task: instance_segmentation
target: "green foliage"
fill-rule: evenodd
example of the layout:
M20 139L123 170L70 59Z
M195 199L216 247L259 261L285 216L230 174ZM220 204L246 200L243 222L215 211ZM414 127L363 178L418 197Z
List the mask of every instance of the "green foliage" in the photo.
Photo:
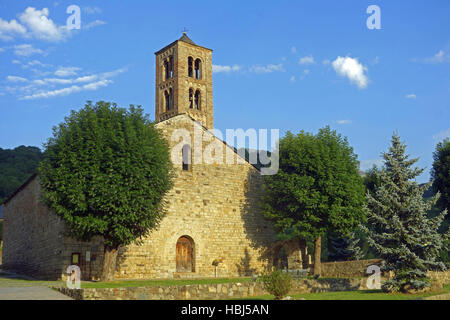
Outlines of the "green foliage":
M264 205L264 213L265 217L274 221L280 238L291 239L295 238L313 240L331 230L340 235L347 236L365 219L363 208L364 202L364 186L359 174L357 158L347 140L328 127L319 130L317 136L302 131L296 135L288 132L284 138L280 139L279 146L280 167L277 175L265 176L264 186L265 190Z
M445 216L446 210L431 219L427 217L429 211L437 201L439 194L427 201L423 200L423 194L429 185L419 186L413 179L422 173L423 169L411 168L418 159L411 159L405 154L406 145L402 144L398 135L394 134L392 138L392 144L388 152L384 153L385 168L377 173L381 182L373 194L367 192L367 204L366 211L368 219L368 226L361 226L367 235L369 243L387 263L383 268L386 272L391 270L395 272L394 278L383 285L383 291L396 291L408 288L420 290L430 285L427 276L427 270L442 270L446 267L439 260L440 251L444 246L444 242L448 238L448 234L439 234L438 229Z
M358 239L355 232L352 232L350 237L344 237L336 235L332 233L329 237L328 254L328 261L338 261L359 260L362 258L363 254L361 249L359 245L360 239Z
M165 214L163 197L172 187L172 167L168 144L144 113L142 108L131 105L129 109L120 108L115 104L101 101L93 105L89 102L78 112L72 111L65 121L54 128L53 137L49 139L45 146L45 157L39 168L40 180L43 190L43 197L47 205L67 223L69 235L77 239L87 241L96 235L103 236L106 246L114 248L131 243L146 235L151 229L156 227Z
M43 156L39 148L30 146L28 147L24 146L20 146L13 149L0 149L0 203L2 203L7 197L24 183L32 174L36 172L40 161L42 160Z
M364 173L363 181L365 186L366 186L367 191L374 193L376 189L381 183L379 176L381 169L374 165L373 167Z
M2 241L3 226L3 221L0 221L0 241Z
M442 210L449 209L450 205L450 140L448 138L443 141L438 143L435 150L433 154L433 160L434 158L433 166L431 172L431 177L433 181L432 185L435 192L439 192L441 195L439 199L437 204ZM449 216L446 217L449 219Z
M281 271L278 269L271 272L272 273L263 274L261 277L264 287L266 291L274 296L276 300L280 300L288 294L291 289L292 285L292 277L287 273Z

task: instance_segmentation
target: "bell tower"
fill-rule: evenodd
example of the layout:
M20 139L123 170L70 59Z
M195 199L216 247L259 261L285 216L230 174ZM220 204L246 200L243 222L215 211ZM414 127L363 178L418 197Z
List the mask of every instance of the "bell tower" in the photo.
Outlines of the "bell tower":
M212 50L195 44L184 31L182 37L156 52L155 111L155 120L158 122L163 121L180 114L187 114L207 128L212 130L213 126L212 72Z

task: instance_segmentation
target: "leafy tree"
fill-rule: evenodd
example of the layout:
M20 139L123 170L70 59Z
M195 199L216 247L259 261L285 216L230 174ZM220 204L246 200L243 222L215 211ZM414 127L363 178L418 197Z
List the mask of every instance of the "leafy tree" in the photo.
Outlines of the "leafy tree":
M156 226L165 214L163 196L172 188L172 167L168 144L144 113L142 108L131 105L129 109L119 108L116 104L101 101L93 105L89 102L78 112L72 111L65 121L54 128L54 133L45 146L45 157L39 169L41 183L43 190L43 197L48 206L66 222L68 235L83 241L88 241L94 236L102 236L104 240L104 259L101 279L105 281L113 279L119 246L129 244L140 239Z
M30 176L36 172L40 161L42 160L43 156L39 148L30 146L20 146L13 149L0 149L0 204L12 193L24 183Z
M359 260L362 258L363 254L362 250L359 245L360 239L356 237L356 233L353 231L349 237L345 237L339 236L333 234L329 236L328 257L329 261L338 261Z
M364 199L364 186L358 170L357 158L347 140L326 126L315 135L302 131L296 135L289 132L279 142L279 170L277 174L265 177L264 213L266 218L273 220L280 238L314 241L314 250L315 260L314 273L320 275L321 238L327 231L332 230L341 236L349 236L351 231L357 227L365 218L363 209Z
M449 208L450 200L450 139L447 138L437 144L436 149L433 154L433 160L434 158L433 166L431 172L431 177L433 181L432 185L435 192L439 192L441 195L438 201L438 206L443 210ZM447 220L449 217L447 215Z
M433 218L428 218L427 213L436 202L439 194L426 202L423 198L423 193L430 185L419 186L417 182L410 181L422 173L423 169L411 167L419 159L409 159L409 155L405 155L406 145L402 144L398 135L394 134L391 140L392 144L388 152L383 153L386 168L378 173L381 183L374 194L367 193L367 204L366 211L369 223L367 227L362 226L366 233L370 244L387 263L383 268L386 271L394 271L395 275L393 279L383 284L383 291L396 291L401 290L406 291L423 289L429 285L427 270L442 270L446 268L439 260L439 252L444 245L444 241L448 238L448 234L439 234L438 229L445 215L446 211Z

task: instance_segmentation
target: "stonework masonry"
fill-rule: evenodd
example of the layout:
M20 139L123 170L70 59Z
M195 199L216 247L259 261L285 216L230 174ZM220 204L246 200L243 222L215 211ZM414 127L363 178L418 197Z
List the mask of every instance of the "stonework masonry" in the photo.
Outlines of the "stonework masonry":
M158 228L140 243L120 248L115 277L123 279L187 277L204 277L249 275L260 272L271 263L273 257L272 246L275 241L275 234L272 224L263 218L260 206L260 198L262 194L260 174L253 166L241 159L241 163L229 164L194 164L187 170L182 170L181 164L175 164L175 180L173 189L166 195L167 207L167 214ZM79 264L82 270L83 279L98 278L102 259L103 247L100 239L85 244L64 236L64 224L40 200L39 178L35 177L19 192L5 204L3 263L4 268L42 278L50 279L63 277L65 270L71 263L72 253L80 253ZM194 135L195 126L207 134L206 130L187 115L182 114L157 124L157 126L168 139L173 148L178 141L171 141L170 137L175 129L182 128ZM193 271L186 273L176 273L176 241L183 236L189 237L193 243ZM223 146L223 153L232 152L237 157L232 148L210 135L210 140ZM193 153L196 147L204 151L207 145L195 146L193 142ZM212 264L217 259L222 261L217 267ZM87 261L86 256L88 250L92 261Z
M264 219L260 205L262 193L262 177L255 167L236 154L235 150L209 132L213 127L212 80L212 50L197 45L184 34L181 38L156 52L155 111L156 126L167 139L174 156L175 174L174 187L166 196L167 214L158 227L139 243L120 248L115 278L125 279L188 277L222 277L258 274L273 262L277 250L281 249L280 245L275 245L275 233L272 224ZM67 267L72 264L80 265L83 279L95 279L99 277L103 256L103 245L100 237L88 243L76 241L66 236L64 223L41 202L40 195L39 177L35 175L4 203L4 229L3 268L37 277L50 279L64 277ZM294 269L301 268L303 259L298 244L287 245L287 263ZM183 146L188 146L188 153L183 154ZM186 133L188 138L178 135L179 131ZM189 159L187 165L181 165L183 160ZM193 138L200 132L200 140Z

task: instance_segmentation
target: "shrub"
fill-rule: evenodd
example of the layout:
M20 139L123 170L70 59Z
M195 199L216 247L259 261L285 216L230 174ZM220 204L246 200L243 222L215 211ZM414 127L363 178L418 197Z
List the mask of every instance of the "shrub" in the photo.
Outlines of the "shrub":
M262 275L262 280L266 291L274 296L276 300L280 300L288 294L292 286L292 277L287 273L285 273L280 270L275 270L270 273Z

